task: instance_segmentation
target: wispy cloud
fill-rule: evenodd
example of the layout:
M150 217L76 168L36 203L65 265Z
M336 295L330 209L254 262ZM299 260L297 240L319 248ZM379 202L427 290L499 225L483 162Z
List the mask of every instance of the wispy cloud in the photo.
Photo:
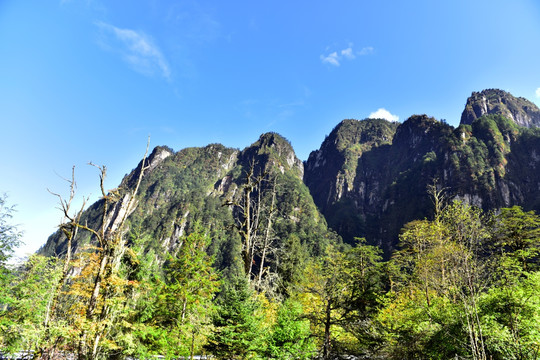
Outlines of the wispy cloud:
M170 81L171 73L169 65L165 57L157 45L155 45L151 37L141 32L129 29L124 29L102 22L95 22L96 26L102 30L104 36L102 45L111 50L119 53L126 62L136 71L145 75L150 76L157 74Z
M355 55L353 53L352 47L348 47L348 48L341 50L341 55L346 58L349 59L354 59L355 57Z
M327 55L321 55L320 57L323 63L327 63L336 66L340 66L340 56L336 53L338 52L334 52Z
M354 51L352 43L348 47L343 49L339 51L332 51L327 54L320 55L320 60L321 58L322 63L326 63L335 66L340 66L343 60L354 60L358 56L363 56L370 55L374 53L374 47L365 47L358 51Z
M370 55L374 53L374 48L372 47L363 47L357 54L361 56Z
M540 98L540 87L538 89L537 87L535 94L536 92L536 97Z
M380 108L376 111L369 114L368 118L373 119L385 119L389 121L399 121L399 116L391 114L389 111L383 108Z

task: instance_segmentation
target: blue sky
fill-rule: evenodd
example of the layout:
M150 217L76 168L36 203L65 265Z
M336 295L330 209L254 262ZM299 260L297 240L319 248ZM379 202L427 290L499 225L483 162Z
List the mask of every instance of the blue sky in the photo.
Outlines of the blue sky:
M472 91L497 87L540 104L540 4L534 0L372 1L127 1L76 0L34 1L4 0L0 2L0 115L2 139L0 149L3 159L0 193L7 193L9 203L18 205L14 220L25 233L25 246L18 250L19 256L36 250L61 221L56 199L46 189L68 195L68 185L61 177L69 177L75 164L79 198L84 195L95 201L98 194L98 173L85 164L90 161L109 167L108 188L114 188L137 163L144 152L148 135L152 146L167 145L176 150L218 142L231 147L243 148L255 141L262 132L275 131L290 139L300 159L305 160L337 123L346 118L364 119L374 112L403 122L411 115L424 113L457 125L466 100Z

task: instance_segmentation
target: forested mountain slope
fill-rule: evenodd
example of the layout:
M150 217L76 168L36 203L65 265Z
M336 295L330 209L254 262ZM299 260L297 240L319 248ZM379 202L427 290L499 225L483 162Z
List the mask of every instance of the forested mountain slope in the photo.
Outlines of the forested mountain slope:
M423 219L431 213L432 207L427 191L428 185L436 183L439 188L444 188L450 198L458 198L489 211L518 204L527 209L540 210L540 129L536 128L535 116L537 109L533 104L521 98L511 102L514 97L499 90L486 90L479 94L491 100L489 111L478 112L479 118L463 117L467 120L456 128L425 115L411 117L400 125L383 120L345 120L336 126L317 151L312 152L305 164L304 181L311 190L317 205L326 217L330 227L339 233L348 243L356 236L365 236L371 243L381 245L388 253L396 246L398 232L404 224L415 219ZM477 92L467 102L465 115L469 108L476 108ZM507 106L494 106L494 98ZM526 124L530 129L519 125Z
M379 119L343 120L303 164L287 140L275 133L266 133L244 151L217 144L174 151L167 147L157 147L119 184L81 214L66 218L59 231L51 236L40 252L50 257L35 255L15 270L0 265L0 345L10 351L32 348L40 359L54 358L54 354L77 354L79 359L144 358L160 355L170 358L207 353L219 359L426 359L537 359L540 329L540 217L528 209L540 210L540 128L521 126L499 106L456 128L425 115L414 115L401 124ZM521 100L510 104L511 95L494 89L480 93L493 104L493 95L518 115L530 112L530 104ZM60 204L68 214L70 201ZM466 106L476 103L475 93Z
M251 243L255 265L251 272L258 274L261 254L263 247L262 241L266 241L271 251L267 251L265 266L271 266L273 271L286 272L288 258L293 255L301 258L319 254L329 241L337 241L336 236L327 229L326 222L315 205L307 187L302 182L303 164L296 156L289 142L278 134L266 133L250 146L241 151L214 144L201 148L188 148L175 152L167 147L156 147L146 161L147 168L137 195L137 205L128 218L129 237L144 243L145 252L153 251L160 262L165 261L168 253L176 253L183 235L191 232L196 224L202 225L213 239L208 251L216 257L216 267L233 271L242 265L239 256L242 245L242 224L246 218L244 195L250 191ZM62 255L66 253L66 238L59 230L50 237L40 252L49 255ZM94 228L101 226L103 201L98 201L85 211L82 221ZM121 193L134 188L141 169L141 164L125 177L119 187ZM74 247L79 248L91 239L91 233L82 231L74 242Z
M319 150L313 151L304 165L296 156L289 142L276 133L263 134L257 142L241 151L214 144L201 148L188 148L176 152L166 147L156 147L148 159L150 167L143 179L138 197L138 205L130 217L130 232L148 237L147 248L163 254L174 250L180 238L197 221L203 223L209 230L213 239L212 252L218 255L218 263L222 269L232 264L234 256L224 250L239 246L240 234L232 225L241 223L243 219L239 206L223 206L226 201L238 200L251 167L252 177L264 176L260 189L263 196L261 202L268 211L274 181L276 194L275 205L280 210L272 225L273 236L279 239L280 246L297 238L313 254L318 253L327 239L334 236L327 229L326 223L347 242L352 243L354 237L366 237L369 243L381 246L388 256L396 246L398 232L406 222L427 217L433 211L426 187L436 183L439 188L444 188L449 198L457 198L488 211L517 204L527 209L540 210L540 130L536 127L539 110L529 101L496 89L474 93L467 101L460 125L456 128L425 115L414 115L401 124L380 119L344 120L335 127L323 142ZM51 237L41 251L46 254L61 254L65 252L62 236L58 233ZM99 222L100 206L98 201L88 209L84 216L91 223ZM120 189L132 188L141 164L123 180ZM88 242L89 233L78 238L77 242ZM261 229L267 215L260 213Z

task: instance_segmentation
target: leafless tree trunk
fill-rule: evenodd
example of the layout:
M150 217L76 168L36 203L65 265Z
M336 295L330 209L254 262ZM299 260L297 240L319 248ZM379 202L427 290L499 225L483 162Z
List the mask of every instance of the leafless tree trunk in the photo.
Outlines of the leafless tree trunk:
M72 250L72 240L77 237L78 228L75 224L79 223L86 203L86 199L84 199L80 209L71 215L71 209L72 203L75 197L76 184L75 179L75 168L73 166L71 180L65 179L70 185L70 194L68 199L66 200L59 194L48 191L53 195L59 198L59 209L62 211L63 217L61 224L59 227L67 241L66 250L66 255L63 260L64 262L61 276L53 290L51 298L48 303L46 309L45 318L43 324L44 327L43 336L38 340L37 345L36 357L49 356L45 354L53 353L57 342L56 340L49 349L43 348L48 346L47 344L51 338L50 329L50 325L51 319L54 315L62 289L66 282L68 277L68 272L71 266Z
M258 232L259 228L262 205L262 186L261 188L262 177L258 183L256 187L257 193L257 198L251 206L253 209L253 219L252 223L253 225L253 229L251 237L251 246L250 253L249 270L248 274L252 274L253 265L255 261L254 256L255 258L256 248L258 244Z
M254 174L256 165L252 162L249 169L246 173L245 180L243 187L243 193L240 202L230 199L224 202L223 206L234 206L240 210L241 220L235 225L242 238L242 257L244 265L244 271L251 282L251 275L253 259L254 243L259 226L260 208L262 206L261 199L261 184L267 174L262 174L257 176ZM257 200L253 201L252 196L253 193L259 194Z
M86 308L86 321L95 325L96 330L92 340L88 341L88 329L82 330L79 338L78 359L93 359L97 358L100 342L106 332L106 326L100 326L95 322L100 322L112 315L109 306L104 304L97 315L96 311L98 307L98 299L106 299L115 296L115 291L109 286L108 282L114 274L118 273L120 262L125 250L125 227L127 219L134 209L136 204L136 195L147 167L146 162L149 146L149 141L142 161L136 184L134 189L121 196L118 189L105 192L104 182L106 175L106 167L89 164L98 168L100 176L100 187L103 203L101 218L101 226L97 229L92 228L87 224L82 222L81 219L86 200L82 204L81 209L73 215L70 214L71 207L75 194L76 184L74 178L74 169L70 183L70 195L68 200L64 200L59 194L51 193L60 198L60 208L64 218L60 228L67 240L67 246L61 278L56 286L47 310L44 322L45 332L41 344L45 345L50 336L49 332L51 317L54 313L61 291L67 280L69 272L72 266L72 253L73 241L76 237L79 230L84 230L90 232L97 242L99 246L97 251L99 264L93 283L92 290ZM39 353L44 353L42 348Z
M106 167L102 166L97 168L100 170L100 186L104 202L102 216L102 224L99 231L95 231L89 228L85 225L81 225L80 227L93 233L96 237L100 246L100 265L94 281L93 290L86 311L86 319L94 324L98 318L95 313L99 296L103 295L104 302L115 295L114 289L111 289L108 283L112 276L117 273L120 265L120 260L125 250L125 226L127 218L135 208L136 198L144 173L147 168L146 162L149 146L148 142L145 154L142 160L138 178L135 188L120 198L120 193L117 189L106 193L104 186L104 181L106 174ZM97 357L100 341L107 329L106 325L102 326L98 326L93 340L92 353L89 358L87 353L79 354L84 358L96 359ZM104 321L111 313L108 305L105 303L99 315L100 322ZM81 336L82 340L86 342L87 332L86 329ZM110 204L113 204L113 208L109 211ZM104 284L106 289L101 289Z
M262 251L260 264L258 278L257 283L257 287L260 291L262 278L263 277L264 267L265 262L267 253L270 249L271 244L272 240L271 238L272 228L272 223L274 214L276 211L275 205L276 199L276 179L274 178L273 184L272 195L272 199L271 204L268 215L266 228L262 246Z

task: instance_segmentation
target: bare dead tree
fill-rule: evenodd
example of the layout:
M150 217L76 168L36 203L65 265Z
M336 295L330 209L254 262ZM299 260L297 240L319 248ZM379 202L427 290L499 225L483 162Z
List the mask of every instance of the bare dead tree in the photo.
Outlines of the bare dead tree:
M267 222L261 248L261 257L258 277L257 282L257 288L261 291L261 284L264 272L264 267L267 254L270 252L273 239L272 235L273 231L272 229L273 223L273 217L277 211L276 204L276 184L277 182L276 177L273 177L272 198L270 208L267 217Z
M437 178L434 178L432 184L427 185L427 192L434 206L435 221L438 221L446 206L448 200L447 193L448 188L439 186Z
M149 140L138 172L135 186L130 189L117 189L106 191L104 184L107 172L107 167L88 163L99 170L100 186L102 205L100 218L101 224L96 228L83 221L82 216L87 199L83 199L83 203L80 209L71 214L76 187L74 169L71 180L67 180L70 184L70 194L67 200L60 195L50 192L59 198L60 207L63 217L62 223L59 227L62 233L67 239L67 248L61 277L55 288L52 299L48 307L44 322L45 329L44 336L40 343L41 348L38 352L38 356L42 359L48 359L54 352L54 346L46 351L43 347L50 339L50 322L64 285L66 284L70 270L73 266L73 243L80 231L88 231L97 244L96 251L98 266L92 281L91 290L85 308L85 321L92 326L80 330L77 350L79 359L96 359L98 355L100 342L107 331L107 323L112 322L111 315L111 308L107 300L116 296L114 286L110 280L118 274L122 257L126 249L126 243L125 236L127 219L136 207L136 198L144 173L148 169L147 160ZM93 328L91 333L88 328Z
M252 264L253 266L254 242L259 228L262 203L262 183L266 177L267 173L255 175L255 163L252 161L249 168L246 172L242 195L239 200L229 199L224 202L222 206L230 206L238 209L240 215L235 226L242 239L242 257L244 265L244 271L251 281ZM255 193L256 198L252 198Z
M122 196L119 189L115 189L108 192L105 191L104 182L106 175L106 167L90 164L98 168L100 172L100 186L103 202L101 226L98 230L91 229L87 224L76 224L80 228L86 230L93 234L99 243L99 267L93 283L93 289L86 310L86 319L91 323L103 323L110 313L110 307L105 300L99 314L95 313L100 295L106 300L115 293L107 283L118 271L121 258L125 250L125 244L126 220L135 208L137 194L145 171L148 167L146 163L149 146L149 140L143 157L136 184L134 189L127 192ZM79 344L79 357L83 359L97 359L99 344L107 329L107 324L97 326L91 346L92 350L88 355L86 343L88 331L84 329Z
M43 335L38 341L37 346L37 357L46 358L53 358L54 356L56 341L52 346L47 349L44 348L51 338L50 329L51 315L53 317L63 288L67 281L72 259L73 240L77 237L78 229L77 222L79 224L87 199L83 198L81 207L72 214L72 203L75 197L76 192L75 171L75 167L73 165L71 179L65 179L70 185L70 192L67 201L60 194L47 190L59 199L59 209L62 214L62 220L59 228L66 239L66 254L63 260L63 266L61 275L52 293L51 298L47 304L46 308L45 317L43 323L44 328Z

